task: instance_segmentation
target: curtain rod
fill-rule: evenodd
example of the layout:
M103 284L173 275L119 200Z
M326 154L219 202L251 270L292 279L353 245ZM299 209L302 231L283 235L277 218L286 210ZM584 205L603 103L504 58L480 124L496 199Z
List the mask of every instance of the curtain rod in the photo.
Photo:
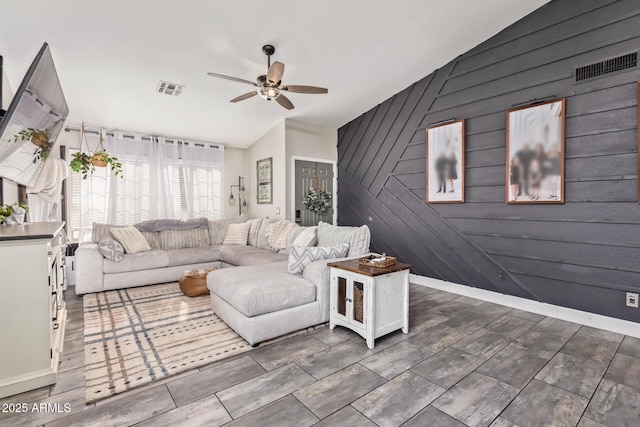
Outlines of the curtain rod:
M212 148L225 150L227 146L223 145L198 141L191 141L180 138L174 138L162 137L167 141L181 143L185 142L190 143L196 146L203 146L208 145ZM109 131L105 131L105 136L109 136L111 137L115 135L115 132L122 132L125 138L134 138L134 135L129 135L124 131L120 131L113 130ZM85 126L84 130L86 134L100 135L100 128L95 128L89 129ZM68 127L63 128L65 132L81 132L83 129L76 127ZM162 136L160 136L146 135L141 138L144 139L158 138Z

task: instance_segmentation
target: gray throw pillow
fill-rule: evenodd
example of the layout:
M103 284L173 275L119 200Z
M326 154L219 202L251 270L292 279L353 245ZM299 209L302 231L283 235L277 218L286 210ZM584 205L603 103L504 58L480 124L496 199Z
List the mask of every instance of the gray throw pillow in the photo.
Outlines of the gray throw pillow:
M106 259L118 262L122 260L124 255L124 248L119 242L114 239L110 237L103 237L99 240L98 249L101 255Z
M346 257L349 250L349 243L343 243L338 245L327 247L312 247L292 246L289 254L288 273L293 274L302 274L306 266L312 262L322 260Z

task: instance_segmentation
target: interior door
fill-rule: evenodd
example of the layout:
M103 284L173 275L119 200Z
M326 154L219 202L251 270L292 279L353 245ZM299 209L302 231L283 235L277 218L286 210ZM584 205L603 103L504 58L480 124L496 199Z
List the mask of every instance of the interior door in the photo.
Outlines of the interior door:
M333 195L333 165L329 163L315 162L296 160L295 165L295 221L302 226L311 226L316 225L321 221L328 223L333 223L333 206L336 200L332 200L332 208L324 215L318 215L309 211L304 205L303 201L310 188L315 184L321 187L330 194Z

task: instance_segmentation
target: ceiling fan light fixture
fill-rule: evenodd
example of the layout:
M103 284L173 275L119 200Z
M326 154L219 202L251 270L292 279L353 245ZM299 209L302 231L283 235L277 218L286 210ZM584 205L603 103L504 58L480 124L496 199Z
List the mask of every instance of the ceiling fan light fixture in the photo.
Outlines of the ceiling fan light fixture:
M272 87L261 87L257 89L257 93L264 99L266 100L270 100L278 98L280 96L281 92L278 88Z

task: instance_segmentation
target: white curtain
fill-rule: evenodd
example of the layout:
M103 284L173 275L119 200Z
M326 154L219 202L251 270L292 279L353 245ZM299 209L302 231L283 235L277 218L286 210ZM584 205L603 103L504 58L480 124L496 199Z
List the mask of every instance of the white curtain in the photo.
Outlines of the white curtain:
M104 149L122 164L123 178L115 177L109 167L99 168L85 180L80 179L80 174L75 174L72 185L79 185L80 191L72 196L80 200L72 204L75 209L80 205L79 225L81 241L90 240L93 222L127 225L150 219L183 219L201 217L213 219L222 218L222 179L224 168L224 150L204 144L178 141L119 132L106 135L103 131ZM82 151L95 151L99 143L99 135L87 134L88 147L83 143Z
M221 219L223 215L223 188L224 150L214 146L183 141L182 146L182 154L186 201L186 210L189 218L206 217L210 219Z

